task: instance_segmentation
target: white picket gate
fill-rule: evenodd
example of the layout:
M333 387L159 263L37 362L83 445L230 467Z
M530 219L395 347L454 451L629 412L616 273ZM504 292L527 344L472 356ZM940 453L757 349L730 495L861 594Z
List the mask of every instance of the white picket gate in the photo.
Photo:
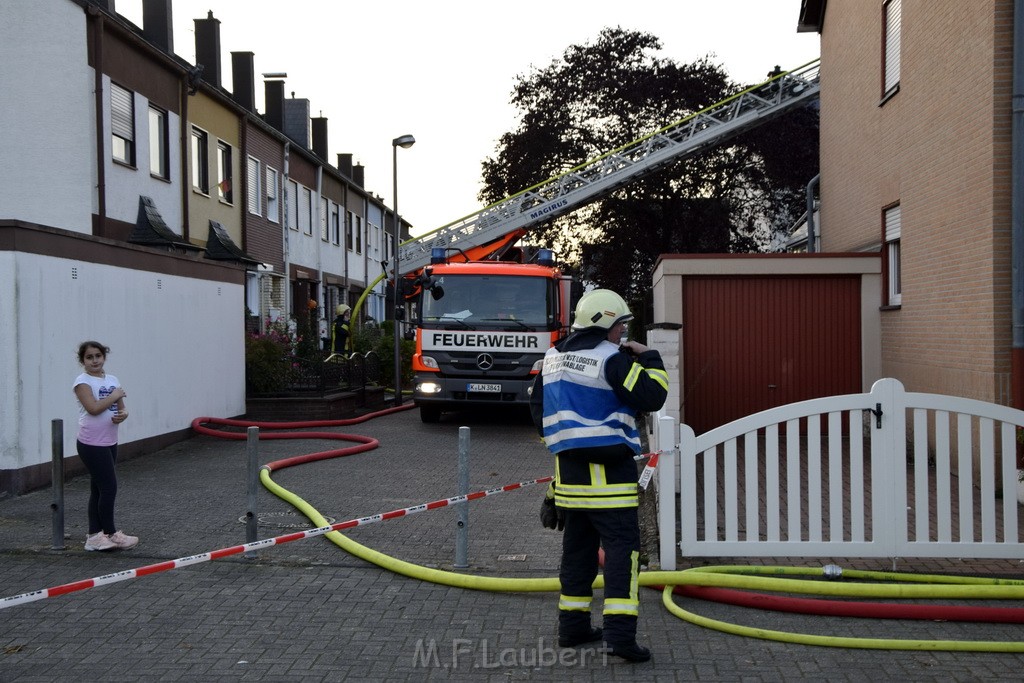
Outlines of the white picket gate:
M695 436L691 428L663 415L657 422L654 447L663 452L658 466L660 546L662 568L675 569L677 549L685 557L877 557L1024 558L1017 504L1016 434L1024 424L1024 411L976 400L933 394L907 392L897 379L882 379L874 384L870 393L826 397L769 409ZM678 519L679 543L675 544Z

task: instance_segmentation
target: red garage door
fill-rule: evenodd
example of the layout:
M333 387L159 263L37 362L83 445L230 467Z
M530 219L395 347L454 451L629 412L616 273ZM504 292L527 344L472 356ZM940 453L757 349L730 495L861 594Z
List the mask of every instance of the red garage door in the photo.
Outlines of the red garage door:
M860 278L856 276L707 277L695 276L683 278L683 418L698 434L738 418L779 405L807 399L862 391L861 370Z

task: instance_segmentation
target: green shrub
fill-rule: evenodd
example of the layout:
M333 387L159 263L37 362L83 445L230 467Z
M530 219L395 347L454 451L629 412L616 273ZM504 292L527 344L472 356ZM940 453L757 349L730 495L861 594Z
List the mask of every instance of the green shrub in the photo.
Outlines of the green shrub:
M379 330L380 336L374 339L374 344L369 350L374 351L381 360L381 377L385 386L394 387L394 321L384 321L380 326ZM413 382L413 355L416 351L416 342L411 339L401 339L399 343L401 350L401 385L403 390L409 389Z
M292 342L286 331L278 326L269 326L266 333L247 334L245 342L246 393L262 394L284 391L287 382L289 357L292 351Z

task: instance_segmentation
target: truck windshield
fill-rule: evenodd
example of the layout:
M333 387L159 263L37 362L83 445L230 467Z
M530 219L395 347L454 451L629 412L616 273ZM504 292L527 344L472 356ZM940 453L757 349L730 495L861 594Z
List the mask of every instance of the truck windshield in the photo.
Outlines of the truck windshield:
M481 329L494 328L549 330L556 326L557 314L554 304L555 282L547 278L503 275L445 275L437 277L437 283L443 290L443 296L436 300L427 292L422 297L422 322L425 327L461 328Z

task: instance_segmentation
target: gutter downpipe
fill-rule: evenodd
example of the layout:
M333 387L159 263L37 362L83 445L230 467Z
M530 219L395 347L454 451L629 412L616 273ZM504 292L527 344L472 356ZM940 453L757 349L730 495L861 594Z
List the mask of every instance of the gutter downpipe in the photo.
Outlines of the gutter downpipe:
M1024 0L1014 0L1011 148L1012 181L1011 194L1011 271L1012 311L1011 388L1013 408L1024 408L1024 188L1020 187L1024 179L1024 154L1021 149L1024 139ZM1018 454L1018 465L1022 464Z
M105 17L100 9L90 4L86 9L86 13L93 19L94 33L93 56L95 109L96 117L97 143L97 210L96 223L92 228L92 234L106 237L106 206L105 165L107 156L105 142L107 138L104 128L104 100L103 61L105 22Z
M350 297L350 280L347 230L348 212L348 207L350 199L350 186L345 182L343 197L344 205L339 206L339 239L342 252L343 264L344 290L344 303L348 304ZM353 310L352 319L357 311ZM350 325L352 324L350 317Z
M319 329L319 316L327 317L326 287L323 266L323 235L320 227L325 224L326 218L323 214L323 164L318 162L316 174L316 190L317 194L316 203L316 213L317 221L316 232L321 234L315 236L317 248L317 290L315 298L318 304L319 310L318 317L316 321L317 329ZM322 347L322 341L318 338L317 343L318 347ZM328 224L328 239L330 228Z
M814 218L814 188L820 183L820 172L812 178L807 185L806 192L807 216L806 222L807 226L807 253L816 253L815 239L816 241L816 228Z

